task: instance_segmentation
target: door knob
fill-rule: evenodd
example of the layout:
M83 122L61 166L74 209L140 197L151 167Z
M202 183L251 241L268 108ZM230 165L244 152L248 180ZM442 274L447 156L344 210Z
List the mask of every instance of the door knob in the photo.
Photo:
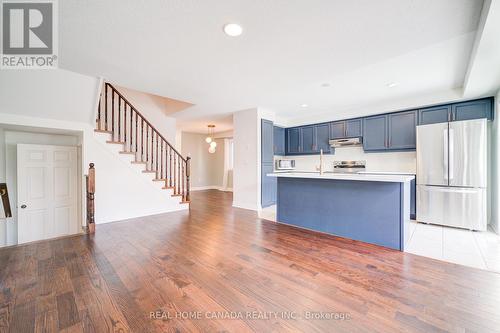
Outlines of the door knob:
M24 203L22 206L21 204L21 208L24 209L27 207Z

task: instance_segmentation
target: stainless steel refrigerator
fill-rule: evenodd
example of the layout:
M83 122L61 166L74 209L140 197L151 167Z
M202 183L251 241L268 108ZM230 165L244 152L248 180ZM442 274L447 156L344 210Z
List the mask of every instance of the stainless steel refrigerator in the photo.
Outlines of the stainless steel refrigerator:
M417 126L417 220L421 222L464 228L472 230L486 230L487 224L487 119L479 119Z

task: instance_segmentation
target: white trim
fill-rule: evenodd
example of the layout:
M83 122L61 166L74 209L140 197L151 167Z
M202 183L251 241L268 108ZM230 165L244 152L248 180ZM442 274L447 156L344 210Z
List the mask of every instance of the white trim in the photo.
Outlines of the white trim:
M233 204L232 206L236 208L240 208L249 210L258 211L259 211L258 207L254 204L256 203L248 203L234 202L233 200Z
M231 192L234 190L231 188L225 188L222 186L218 186L212 185L214 186L205 186L191 187L190 190L193 191L212 190L217 190L222 191Z
M495 233L499 235L500 235L499 231L497 230L494 224L490 223L489 225L490 227L493 231Z
M214 186L199 186L197 187L191 187L190 190L193 191L197 191L208 190L217 189L220 187Z
M96 88L96 96L94 108L94 115L93 119L89 120L91 121L91 124L96 124L97 117L98 113L99 104L101 99L102 88L104 84L104 78L99 76L98 81L99 79L98 84Z

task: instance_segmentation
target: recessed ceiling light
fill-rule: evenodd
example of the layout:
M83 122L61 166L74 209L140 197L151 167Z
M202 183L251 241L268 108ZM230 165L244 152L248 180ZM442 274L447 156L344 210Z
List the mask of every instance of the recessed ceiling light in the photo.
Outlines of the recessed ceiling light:
M329 83L323 83L322 82L321 87L329 87L332 85Z
M224 25L223 29L226 35L233 37L235 37L241 35L243 30L241 26L235 23L229 23L225 25Z
M308 104L301 104L300 106L303 108L307 108L308 106Z
M389 88L392 88L397 86L400 84L396 82L391 82L385 85Z

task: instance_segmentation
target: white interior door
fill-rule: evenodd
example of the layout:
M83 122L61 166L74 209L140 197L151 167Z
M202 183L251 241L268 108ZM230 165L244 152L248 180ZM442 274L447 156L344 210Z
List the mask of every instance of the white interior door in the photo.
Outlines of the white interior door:
M17 146L18 212L18 243L23 243L77 233L78 229L77 204L77 147L20 144Z

